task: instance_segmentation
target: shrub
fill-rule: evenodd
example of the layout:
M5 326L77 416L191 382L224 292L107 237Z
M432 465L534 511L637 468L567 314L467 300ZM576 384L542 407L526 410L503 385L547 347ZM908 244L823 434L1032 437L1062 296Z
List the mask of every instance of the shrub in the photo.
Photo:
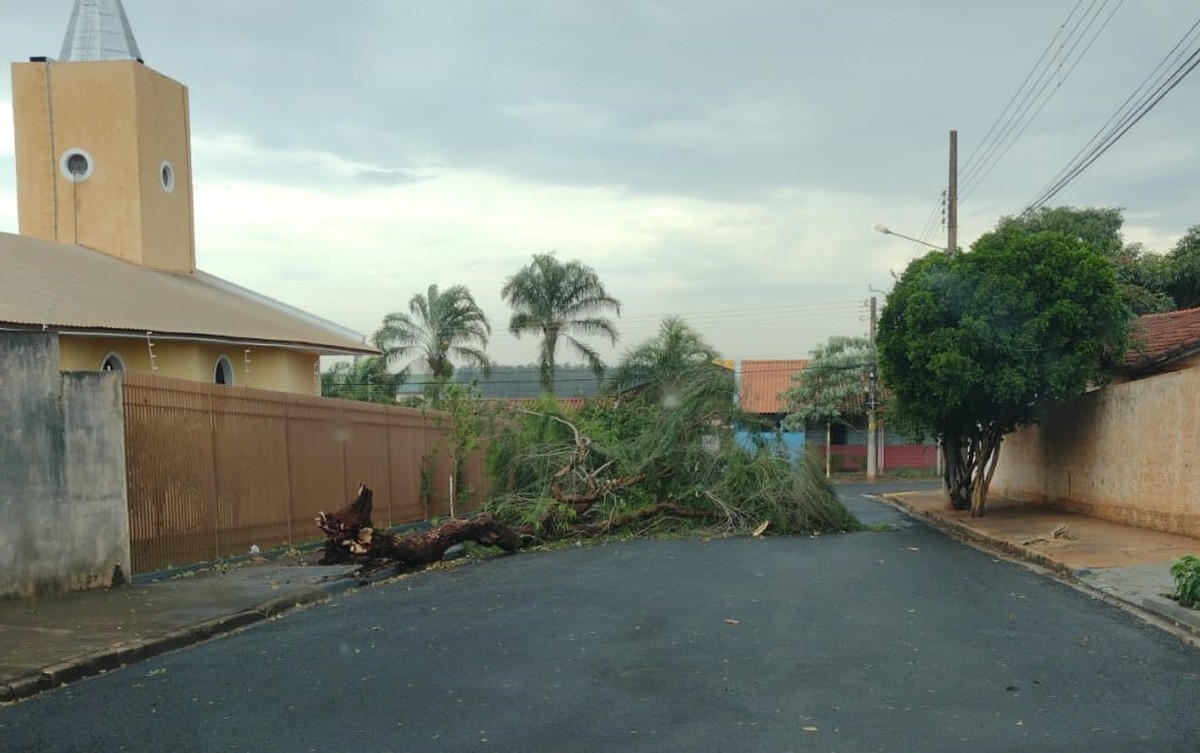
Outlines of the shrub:
M1176 587L1173 597L1183 606L1191 608L1200 605L1200 558L1190 555L1186 555L1171 565L1170 571L1175 581Z

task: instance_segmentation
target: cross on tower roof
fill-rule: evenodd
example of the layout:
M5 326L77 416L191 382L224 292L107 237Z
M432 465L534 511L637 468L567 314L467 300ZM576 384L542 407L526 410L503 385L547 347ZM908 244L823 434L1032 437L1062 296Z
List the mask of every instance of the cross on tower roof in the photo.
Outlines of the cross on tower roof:
M121 0L76 0L59 58L63 62L132 59L142 61L141 55L123 6Z

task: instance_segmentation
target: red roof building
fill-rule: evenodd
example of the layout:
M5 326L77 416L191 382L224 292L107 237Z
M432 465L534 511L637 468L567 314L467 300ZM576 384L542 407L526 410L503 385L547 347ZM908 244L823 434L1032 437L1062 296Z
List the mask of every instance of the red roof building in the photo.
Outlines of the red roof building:
M1143 315L1134 320L1130 333L1130 346L1124 358L1123 369L1133 376L1188 368L1200 362L1200 307L1158 314Z

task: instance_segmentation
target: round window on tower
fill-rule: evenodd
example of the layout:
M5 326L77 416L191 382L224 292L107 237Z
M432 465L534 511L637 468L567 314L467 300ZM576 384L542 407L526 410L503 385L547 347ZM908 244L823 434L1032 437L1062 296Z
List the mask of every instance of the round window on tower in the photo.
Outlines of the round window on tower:
M175 174L172 164L168 161L162 161L160 168L160 172L159 176L161 185L165 192L169 193L173 193L175 186Z
M65 151L60 160L60 169L64 177L71 181L76 183L84 181L91 177L94 167L94 162L90 153L83 149L75 148Z

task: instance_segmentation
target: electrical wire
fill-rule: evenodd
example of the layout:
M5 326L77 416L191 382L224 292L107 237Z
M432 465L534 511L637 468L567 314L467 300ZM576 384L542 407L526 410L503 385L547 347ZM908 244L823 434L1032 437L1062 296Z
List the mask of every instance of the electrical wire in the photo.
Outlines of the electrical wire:
M1076 179L1159 103L1171 91L1200 64L1200 36L1196 36L1200 25L1199 18L1177 43L1087 143L1024 208L1022 214L1034 211L1043 206ZM1173 63L1175 68L1168 73L1166 71ZM1198 45L1193 49L1189 50L1189 45Z
M1111 0L1092 0L1088 7L1079 17L1021 100L1017 110L1013 111L989 146L969 169L965 169L960 179L962 199L975 191L1024 134L1069 78L1123 5L1124 0L1118 0L1099 27L1092 30ZM1070 22L1070 15L1064 25Z
M1015 91L974 150L964 161L962 168L963 176L969 175L974 168L976 158L991 148L993 136L996 132L997 127L1003 122L1014 104L1054 46L1056 41L1082 4L1084 0L1077 0L1066 20L1061 24L1027 74L1025 78Z
M1088 41L1082 52L1074 60L1063 76L1058 80L1050 94L1043 98L1036 108L995 156L969 183L961 193L961 198L966 199L981 185L1012 148L1024 135L1030 126L1040 114L1087 54L1123 4L1124 0L1118 0L1104 21ZM1072 51L1080 43L1082 36L1072 45ZM1087 28L1091 27L1097 17L1093 17Z

